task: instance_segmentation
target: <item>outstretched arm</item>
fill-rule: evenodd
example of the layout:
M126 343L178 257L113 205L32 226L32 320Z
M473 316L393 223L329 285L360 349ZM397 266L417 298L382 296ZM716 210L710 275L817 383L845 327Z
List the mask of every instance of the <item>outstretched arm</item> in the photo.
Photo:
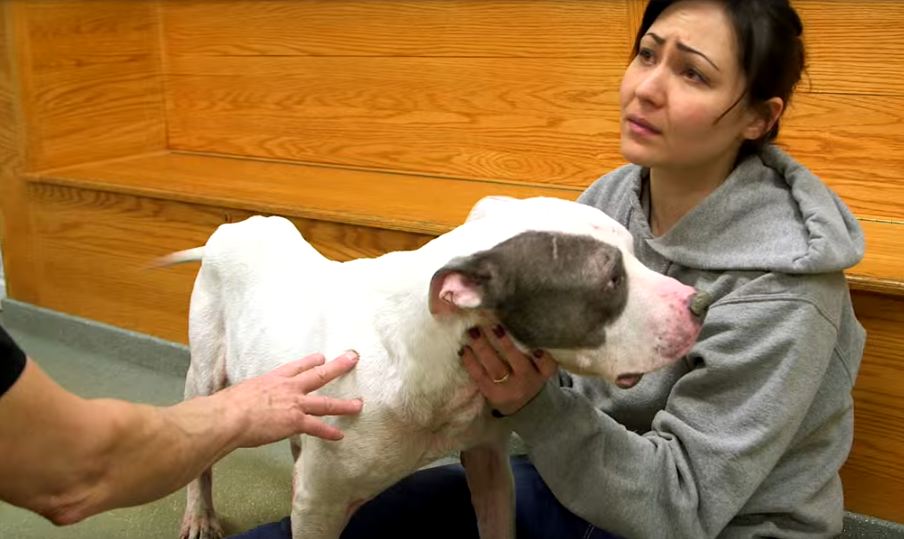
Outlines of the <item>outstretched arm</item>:
M353 368L358 357L351 352L325 364L322 354L312 355L209 396L195 398L166 408L109 399L85 399L66 391L45 374L34 361L29 360L20 378L0 400L0 499L37 512L57 524L69 524L108 509L146 503L179 489L233 449L267 444L300 432L338 441L343 433L315 417L323 415L346 415L360 412L361 400L342 400L306 395Z

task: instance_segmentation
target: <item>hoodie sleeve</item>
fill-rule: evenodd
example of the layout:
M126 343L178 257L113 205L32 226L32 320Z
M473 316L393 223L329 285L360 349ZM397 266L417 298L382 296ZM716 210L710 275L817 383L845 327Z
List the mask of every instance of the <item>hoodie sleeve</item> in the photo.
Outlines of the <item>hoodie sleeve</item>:
M631 432L573 390L549 383L534 400L507 421L526 443L533 463L558 499L573 512L598 527L628 537L714 537L729 523L773 468L793 438L811 404L831 358L837 330L815 305L799 299L764 296L716 303L710 309L698 343L686 359L695 367L675 383L665 408L656 414L649 432L642 434Z

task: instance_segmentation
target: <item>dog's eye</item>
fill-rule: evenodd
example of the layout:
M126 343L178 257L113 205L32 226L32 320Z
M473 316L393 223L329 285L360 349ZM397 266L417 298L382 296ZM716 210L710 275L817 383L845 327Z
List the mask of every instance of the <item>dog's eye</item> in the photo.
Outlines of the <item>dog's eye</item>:
M615 290L621 285L622 281L622 277L620 274L616 274L607 282L606 286L607 290Z

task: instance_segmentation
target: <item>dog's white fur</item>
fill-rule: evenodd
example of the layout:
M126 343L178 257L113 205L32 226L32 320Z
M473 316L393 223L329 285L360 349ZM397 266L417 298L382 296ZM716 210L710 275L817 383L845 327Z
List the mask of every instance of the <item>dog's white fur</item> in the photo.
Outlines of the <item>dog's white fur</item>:
M483 538L513 538L513 493L506 444L509 434L489 413L487 404L461 365L458 355L467 327L493 320L493 314L479 307L473 291L446 286L440 295L428 298L433 275L451 259L488 249L529 229L590 236L620 249L631 286L625 309L607 330L606 344L596 349L551 351L561 365L573 371L615 380L620 374L648 372L685 354L699 329L685 307L693 290L647 269L633 257L632 238L623 227L594 208L557 199L512 199L493 197L480 201L465 224L415 250L340 263L326 259L310 246L289 221L278 217L253 217L241 223L220 226L204 247L173 254L164 263L203 260L191 297L190 318L191 365L186 383L185 398L207 394L315 351L332 358L351 348L361 356L355 369L318 392L340 398L363 397L364 409L359 416L328 419L346 433L339 443L306 436L292 440L295 463L292 527L296 539L337 539L353 509L419 467L452 452L460 450ZM182 537L216 537L220 532L210 501L210 470L190 485Z

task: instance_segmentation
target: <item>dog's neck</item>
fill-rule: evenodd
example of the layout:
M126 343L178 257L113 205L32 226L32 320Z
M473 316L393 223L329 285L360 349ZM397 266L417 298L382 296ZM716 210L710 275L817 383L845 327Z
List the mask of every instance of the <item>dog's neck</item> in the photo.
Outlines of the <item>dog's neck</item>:
M356 302L356 308L367 307L368 313L355 313L369 321L373 330L371 337L379 342L373 343L385 351L391 364L412 381L407 387L423 388L425 392L441 390L449 384L459 384L466 379L466 373L462 367L458 351L466 341L467 328L489 321L485 313L478 311L463 311L449 315L434 316L429 309L430 280L434 272L448 262L448 251L429 245L414 251L393 252L374 259L353 261L347 264L349 269L366 264L367 268L356 271L355 288L358 294L368 294L368 300Z

